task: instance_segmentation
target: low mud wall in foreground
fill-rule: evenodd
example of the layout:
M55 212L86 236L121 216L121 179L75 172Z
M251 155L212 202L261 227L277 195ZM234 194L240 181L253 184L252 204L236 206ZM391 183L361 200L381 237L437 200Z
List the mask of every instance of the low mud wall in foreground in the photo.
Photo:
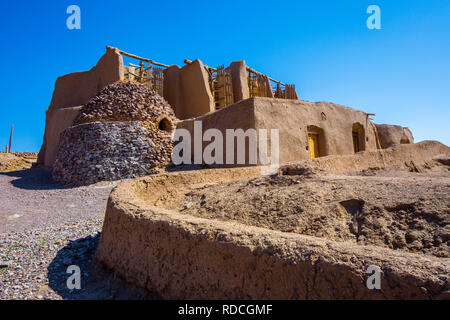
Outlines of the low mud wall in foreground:
M351 155L341 155L322 157L308 160L303 162L313 168L339 174L351 171L374 170L396 170L414 172L418 172L432 170L435 163L434 158L440 155L450 154L450 148L440 142L434 141L424 141L414 144L404 144L396 145L386 149L373 150L361 152Z
M450 287L448 279L450 272L450 259L393 250L381 247L357 245L347 242L338 242L316 237L265 229L236 222L202 218L164 209L159 205L192 187L254 177L260 175L260 167L206 170L167 173L126 181L113 190L108 201L102 233L94 261L111 269L131 283L148 290L165 299L450 299ZM372 265L380 266L382 273L380 290L369 290L366 285L367 269ZM436 155L429 153L429 159ZM438 147L435 152L442 151Z

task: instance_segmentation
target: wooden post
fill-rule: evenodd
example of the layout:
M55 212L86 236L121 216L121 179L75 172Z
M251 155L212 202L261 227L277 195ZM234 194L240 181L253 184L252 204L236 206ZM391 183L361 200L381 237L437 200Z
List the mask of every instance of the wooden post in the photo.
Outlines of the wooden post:
M5 152L8 153L8 145L7 143Z
M11 152L12 141L13 133L13 124L11 127L10 139L9 141L8 152Z
M140 61L139 66L139 82L142 83L144 82L144 66L142 61Z

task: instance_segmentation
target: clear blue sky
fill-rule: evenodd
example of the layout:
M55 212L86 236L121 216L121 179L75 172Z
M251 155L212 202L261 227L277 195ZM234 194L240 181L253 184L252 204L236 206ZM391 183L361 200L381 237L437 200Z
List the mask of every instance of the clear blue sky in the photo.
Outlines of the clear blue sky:
M340 1L264 1L132 1L48 1L1 1L0 29L2 46L0 58L3 64L3 74L0 80L1 87L0 148L3 149L8 142L11 123L16 127L12 151L38 151L41 145L46 111L50 102L55 80L59 75L90 69L105 51L105 46L109 45L165 63L183 65L183 59L199 59L211 66L228 65L232 60L245 59L249 66L282 81L296 84L301 99L312 101L328 101L354 107L370 113L376 113L375 122L397 124L410 127L417 141L432 139L450 145L449 123L450 113L450 0ZM81 30L67 30L66 25L66 7L76 3L81 9ZM375 4L381 8L381 30L370 30L366 28L367 6Z

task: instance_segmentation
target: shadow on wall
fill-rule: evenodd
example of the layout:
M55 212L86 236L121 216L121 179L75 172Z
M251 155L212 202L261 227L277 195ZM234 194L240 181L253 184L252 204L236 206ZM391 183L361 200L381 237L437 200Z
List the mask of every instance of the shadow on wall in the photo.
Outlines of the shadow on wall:
M92 263L100 236L100 232L95 236L90 236L78 239L67 245L59 251L47 268L48 272L49 286L59 294L63 299L70 300L103 300L107 299L124 300L153 300L158 298L128 284L123 280L117 277L111 272L96 264ZM67 279L74 273L67 273L67 268L72 265L79 266L81 273L81 289L69 289L67 286Z

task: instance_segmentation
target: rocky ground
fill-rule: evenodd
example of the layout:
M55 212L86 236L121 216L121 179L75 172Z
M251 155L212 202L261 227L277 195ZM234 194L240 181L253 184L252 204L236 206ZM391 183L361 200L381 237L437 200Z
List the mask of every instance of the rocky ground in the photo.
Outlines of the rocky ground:
M53 183L48 170L37 168L0 174L0 299L105 299L138 298L142 296L139 292L132 291L123 285L120 279L115 279L108 271L98 270L94 274L91 264L101 229L107 197L114 183L76 188L65 188ZM67 290L66 282L69 275L66 273L68 265L79 265L81 272L81 290Z
M62 224L77 223L86 218L99 218L103 216L107 198L111 189L114 184L110 183L98 184L89 187L71 188L66 188L52 182L50 171L43 168L34 168L0 174L0 233L4 233L49 227L56 227Z
M397 172L373 170L336 175L319 172L288 170L277 176L256 178L193 188L165 205L182 213L211 218L240 221L250 225L326 238L336 241L348 241L363 245L367 244L444 258L450 256L449 246L450 234L450 174L446 171L425 173ZM84 187L66 188L54 183L48 170L40 168L0 173L0 299L152 299L156 297L131 288L107 270L94 270L91 264L99 239L107 199L111 189L117 183L101 183ZM81 290L69 290L66 284L68 278L67 269L69 265L78 265L81 271ZM446 282L449 275L441 275Z

